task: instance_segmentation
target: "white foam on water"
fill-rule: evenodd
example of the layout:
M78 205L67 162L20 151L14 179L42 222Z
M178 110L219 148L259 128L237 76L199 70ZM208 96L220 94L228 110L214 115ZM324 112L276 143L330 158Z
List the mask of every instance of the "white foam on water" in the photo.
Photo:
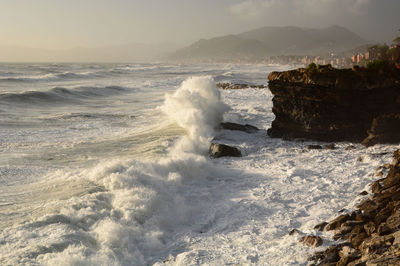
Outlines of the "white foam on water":
M273 120L271 95L268 90L256 89L223 91L221 95L211 77L195 77L187 80L173 93L167 95L164 103L160 109L159 120L151 120L161 124L169 119L187 131L187 136L173 144L168 143L172 150L156 159L141 160L124 157L104 158L98 165L84 169L61 169L52 172L36 185L31 187L32 197L17 189L12 192L16 195L21 192L32 213L24 221L5 228L0 233L0 264L85 265L220 265L230 264L247 265L306 265L308 255L314 251L298 243L299 236L289 236L288 232L294 228L306 233L319 233L313 231L314 224L334 218L341 209L351 210L360 199L357 194L368 187L368 183L376 179L374 172L377 167L391 160L391 153L400 145L379 145L366 149L357 144L355 150L344 150L350 143L337 143L337 150L308 150L303 147L314 142L291 142L267 137L266 132ZM241 158L223 158L212 160L204 155L213 136L224 143L239 147L245 156ZM222 118L228 121L253 124L261 129L257 134L216 130ZM325 240L330 236L324 233Z
M180 126L187 130L188 135L187 138L183 138L176 145L173 153L192 152L203 154L208 150L211 140L215 135L216 130L222 121L223 113L229 109L227 105L221 102L220 93L215 82L211 76L205 76L201 77L193 77L185 80L182 84L174 93L166 95L165 103L160 109Z

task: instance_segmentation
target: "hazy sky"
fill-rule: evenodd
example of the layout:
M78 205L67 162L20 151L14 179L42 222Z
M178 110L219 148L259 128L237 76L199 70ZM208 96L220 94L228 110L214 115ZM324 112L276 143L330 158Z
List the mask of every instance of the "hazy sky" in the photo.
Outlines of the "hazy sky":
M103 46L136 42L153 43L172 42L180 44L187 44L200 38L208 38L231 33L237 33L263 26L283 26L290 25L312 27L323 27L335 24L347 27L367 39L388 41L394 38L400 28L400 0L0 0L0 22L1 28L0 45L17 45L44 48L61 49L79 46Z

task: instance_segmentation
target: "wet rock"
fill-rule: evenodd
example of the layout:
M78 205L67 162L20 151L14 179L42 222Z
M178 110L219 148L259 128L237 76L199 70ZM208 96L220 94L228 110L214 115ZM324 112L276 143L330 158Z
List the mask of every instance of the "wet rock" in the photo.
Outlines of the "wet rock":
M309 150L314 149L322 149L322 146L320 145L308 145L307 144L306 149L311 149Z
M240 89L257 88L261 89L263 88L267 88L267 86L265 85L261 85L243 84L225 83L217 83L217 87L221 89Z
M353 145L350 145L346 147L345 150L353 150L357 148Z
M296 229L294 229L290 231L289 234L290 235L296 235L300 233L300 231Z
M337 149L336 148L336 147L334 143L330 143L332 144L328 144L324 146L324 149L329 150Z
M319 224L317 224L314 228L314 229L319 231L323 231L325 227L328 223L327 222L323 222Z
M248 124L244 125L239 124L235 123L227 122L221 123L221 125L222 129L231 130L242 131L248 133L254 133L260 130L256 127Z
M328 231L333 230L338 228L345 222L351 219L351 216L348 214L344 214L339 216L338 217L326 225L325 230Z
M300 241L301 242L306 245L312 247L317 247L321 245L322 245L323 241L321 237L317 236L308 235L301 238Z
M379 192L380 191L382 187L379 182L380 181L376 181L372 183L371 188L372 193L374 193L374 194Z
M215 158L226 157L226 156L231 157L240 157L242 156L240 150L235 147L232 147L224 144L212 143L210 147L210 156Z

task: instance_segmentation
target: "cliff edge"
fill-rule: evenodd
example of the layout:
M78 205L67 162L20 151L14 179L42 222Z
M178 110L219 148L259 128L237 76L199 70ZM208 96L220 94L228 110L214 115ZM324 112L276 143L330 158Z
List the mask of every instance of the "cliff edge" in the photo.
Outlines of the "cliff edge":
M281 72L273 72L269 74L269 88L274 96L272 110L276 117L268 131L268 136L290 139L301 138L325 141L347 141L362 142L367 146L379 143L400 143L400 90L400 70L384 64L380 64L367 68L337 69L330 66L321 66L311 65L307 68L303 68Z

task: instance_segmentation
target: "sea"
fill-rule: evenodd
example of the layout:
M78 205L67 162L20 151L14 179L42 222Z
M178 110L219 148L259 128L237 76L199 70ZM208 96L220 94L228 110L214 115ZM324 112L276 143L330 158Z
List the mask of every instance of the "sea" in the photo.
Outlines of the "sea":
M272 95L268 89L253 88L237 90L217 89L216 82L244 83L253 85L268 84L267 77L270 72L290 69L294 66L250 64L59 64L1 63L0 68L0 265L307 265L309 255L332 244L332 233L313 230L315 225L352 210L363 198L359 193L370 190L369 183L377 179L377 167L392 160L392 153L399 145L381 145L365 148L358 144L345 142L335 143L336 149L308 150L306 146L312 144L324 145L328 143L299 140L292 141L270 138L266 133L274 118L272 111ZM241 150L243 157L210 158L208 151L211 142L235 146ZM253 125L261 129L256 133L222 130L219 126L222 121ZM315 249L298 242L306 233L324 237L324 246ZM291 229L296 229L300 232L290 236Z

